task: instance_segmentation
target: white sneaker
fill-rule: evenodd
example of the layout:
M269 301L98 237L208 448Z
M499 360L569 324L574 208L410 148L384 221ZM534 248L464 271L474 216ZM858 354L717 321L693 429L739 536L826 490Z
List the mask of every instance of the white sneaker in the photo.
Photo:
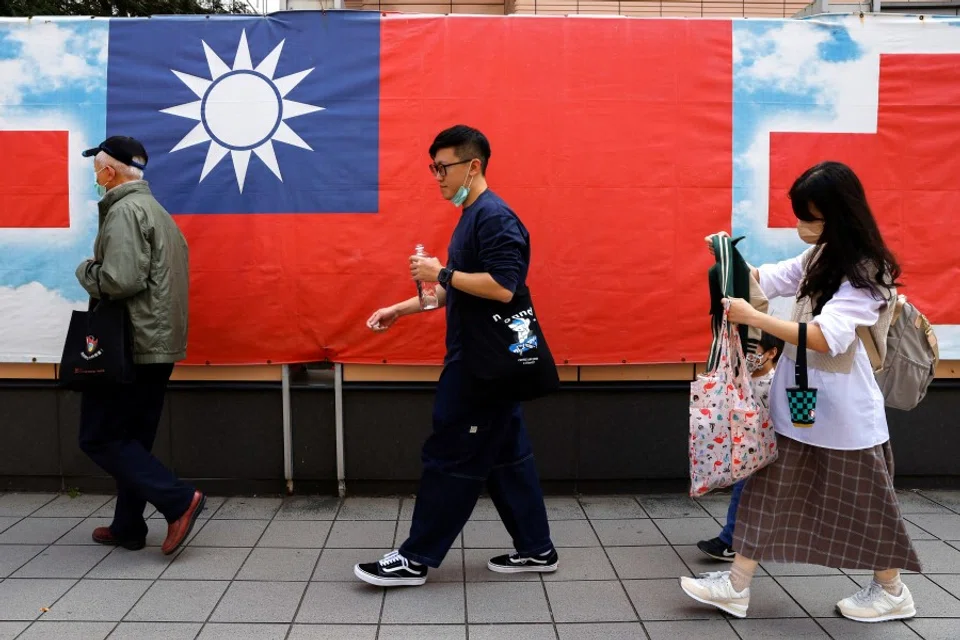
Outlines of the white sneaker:
M860 622L880 622L914 617L916 613L914 602L908 587L903 583L901 596L894 596L885 591L874 579L869 585L854 595L838 602L837 607L841 614L849 619Z
M731 583L729 570L724 572L712 572L700 574L701 578L681 577L680 582L682 588L687 595L699 602L714 606L738 618L746 617L750 596L750 587L745 588L742 592L737 592Z

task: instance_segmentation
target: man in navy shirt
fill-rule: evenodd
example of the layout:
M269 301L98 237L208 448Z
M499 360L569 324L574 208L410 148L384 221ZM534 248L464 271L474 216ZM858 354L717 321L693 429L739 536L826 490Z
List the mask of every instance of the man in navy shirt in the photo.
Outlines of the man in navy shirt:
M479 321L462 304L467 295L509 303L518 287L524 284L529 266L529 234L507 204L487 187L485 176L491 146L480 131L460 124L440 133L430 148L431 168L444 198L463 209L448 249L449 263L444 267L437 258L410 257L410 271L415 281L438 282L439 303L446 308L447 329L444 367L437 388L433 417L433 432L422 448L423 471L409 536L401 546L378 561L354 566L358 578L378 586L412 586L425 584L428 567L438 568L468 519L485 486L513 540L516 553L493 557L487 567L499 573L552 572L558 568L558 556L551 539L542 492L520 404L470 394L469 379L462 361L462 323ZM373 331L387 331L400 317L421 312L418 296L375 312L367 322Z

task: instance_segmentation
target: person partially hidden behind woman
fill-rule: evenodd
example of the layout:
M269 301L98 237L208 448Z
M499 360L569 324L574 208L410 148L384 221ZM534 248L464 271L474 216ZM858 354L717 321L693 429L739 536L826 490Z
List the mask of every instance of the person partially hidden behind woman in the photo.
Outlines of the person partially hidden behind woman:
M857 327L869 327L884 357L886 348L884 337L891 321L901 268L883 240L858 177L848 166L835 162L823 162L805 171L788 191L801 239L813 246L795 259L751 269L767 298L795 296L792 321L781 320L756 310L743 300L731 300L729 321L754 326L787 342L770 391L770 411L777 435L778 459L748 479L742 493L733 545L736 555L730 571L701 574L701 578L681 577L681 587L689 597L742 618L746 616L750 599L750 584L758 562L807 563L836 568L874 570L873 580L859 592L836 603L841 615L859 622L876 622L914 617L916 612L912 595L900 578L900 569L921 572L919 559L907 532L893 484L894 465L882 393L876 383L867 353L856 334ZM793 384L800 323L807 325L809 386L818 389L815 422L810 428L793 426L786 391Z

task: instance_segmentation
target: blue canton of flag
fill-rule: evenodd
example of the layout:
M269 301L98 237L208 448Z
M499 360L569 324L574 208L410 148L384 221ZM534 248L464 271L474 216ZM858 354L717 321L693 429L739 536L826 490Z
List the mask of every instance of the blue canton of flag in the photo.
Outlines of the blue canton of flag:
M141 139L150 157L146 176L159 200L173 213L366 213L378 211L378 171L380 39L378 12L298 14L296 22L288 16L208 20L200 17L137 19L110 23L107 122L107 135L128 135Z

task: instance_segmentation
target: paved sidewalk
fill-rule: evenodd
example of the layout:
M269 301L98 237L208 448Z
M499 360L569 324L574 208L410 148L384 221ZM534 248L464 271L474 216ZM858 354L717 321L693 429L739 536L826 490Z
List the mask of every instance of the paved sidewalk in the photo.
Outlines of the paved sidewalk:
M679 588L677 576L729 567L703 559L694 543L717 534L726 509L725 495L711 496L698 504L679 494L547 499L553 535L560 552L561 569L553 575L504 576L485 569L488 557L510 549L510 541L490 501L482 500L456 546L424 587L383 590L359 582L352 576L353 563L377 558L404 540L414 506L411 498L350 498L345 501L322 497L210 499L190 543L173 557L163 557L159 549L166 527L162 518L152 516L147 548L136 553L92 544L89 533L110 521L112 497L94 495L0 494L0 639L275 640L460 640L691 639L842 638L955 640L960 637L960 491L901 492L901 502L927 573L904 576L917 601L918 617L906 623L858 624L837 617L834 602L856 591L868 575L799 565L763 565L755 581L749 618L740 621L689 600Z

